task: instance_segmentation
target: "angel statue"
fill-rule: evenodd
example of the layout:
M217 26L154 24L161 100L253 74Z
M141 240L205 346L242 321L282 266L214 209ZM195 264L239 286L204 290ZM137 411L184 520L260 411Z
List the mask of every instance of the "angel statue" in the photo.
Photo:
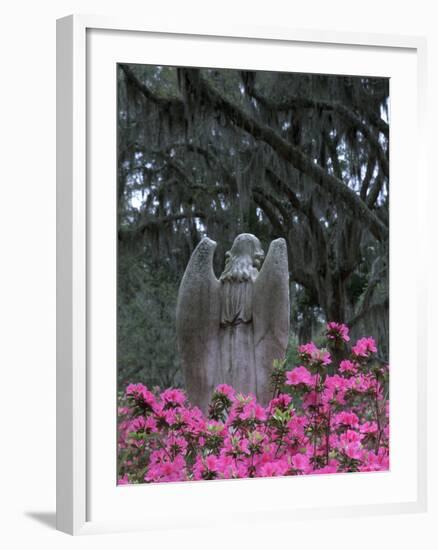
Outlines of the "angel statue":
M225 382L243 394L253 393L259 402L266 405L272 396L270 377L274 360L284 358L288 341L289 327L289 281L286 242L282 238L272 241L264 263L264 253L259 240L254 235L245 233L236 237L230 251L226 253L225 268L218 281L213 270L213 259L216 243L207 237L203 238L194 251L186 269L179 289L176 316L178 347L189 400L206 412L214 387Z

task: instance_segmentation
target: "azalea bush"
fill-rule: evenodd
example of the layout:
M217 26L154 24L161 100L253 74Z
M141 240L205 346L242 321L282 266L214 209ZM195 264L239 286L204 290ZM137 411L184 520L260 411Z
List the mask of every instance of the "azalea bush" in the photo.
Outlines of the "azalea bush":
M313 342L297 347L299 365L291 366L283 362L275 362L272 374L272 399L266 407L258 403L253 395L243 395L228 385L221 384L214 390L207 415L189 403L183 390L174 388L152 391L142 384L129 384L120 399L119 410L118 459L119 484L282 476L346 472L382 471L389 469L389 423L388 366L377 360L377 348L373 338L361 338L351 346L348 326L332 322L327 325L325 347L317 347Z

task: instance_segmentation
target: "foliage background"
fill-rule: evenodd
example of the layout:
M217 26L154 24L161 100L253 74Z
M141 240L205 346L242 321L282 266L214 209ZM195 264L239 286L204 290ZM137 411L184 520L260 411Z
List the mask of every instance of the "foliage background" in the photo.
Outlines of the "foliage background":
M204 234L218 242L214 271L221 273L225 254L238 232L256 233L267 252L271 239L285 237L289 255L291 303L291 343L296 344L318 338L327 319L349 324L353 337L368 333L376 339L382 362L388 360L388 322L389 122L389 84L387 79L344 76L132 65L118 65L118 376L120 386L132 381L163 387L183 385L176 347L174 316L178 286L191 253Z

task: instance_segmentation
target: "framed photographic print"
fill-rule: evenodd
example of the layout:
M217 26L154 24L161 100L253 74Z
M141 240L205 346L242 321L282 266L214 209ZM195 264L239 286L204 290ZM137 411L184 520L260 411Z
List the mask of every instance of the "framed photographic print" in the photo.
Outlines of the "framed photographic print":
M419 341L426 295L421 270L425 181L422 158L422 123L424 115L424 41L418 38L267 29L152 29L137 23L73 15L58 21L58 161L57 506L58 528L70 533L212 524L220 512L221 522L423 510L426 496L425 421L425 356Z

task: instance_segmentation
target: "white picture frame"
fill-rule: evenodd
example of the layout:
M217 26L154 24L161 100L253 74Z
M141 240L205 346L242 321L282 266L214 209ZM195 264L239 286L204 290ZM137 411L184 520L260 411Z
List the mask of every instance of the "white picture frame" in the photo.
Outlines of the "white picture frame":
M262 486L265 494L271 495L284 486L285 479L181 484L128 488L121 503L90 516L95 501L111 501L112 497L95 485L92 499L89 492L97 473L93 462L97 453L91 424L97 413L91 365L101 378L104 390L113 388L111 369L103 375L94 356L95 322L93 316L99 301L91 307L95 285L90 267L99 237L95 221L98 214L93 193L103 190L89 184L95 180L91 158L96 150L90 128L99 131L99 119L91 119L92 87L101 76L90 51L105 50L107 56L118 55L116 37L130 35L134 41L146 37L189 44L190 40L219 41L233 54L232 48L262 43L272 48L294 44L307 50L311 47L366 50L377 60L385 55L405 54L416 59L412 66L415 73L412 96L417 101L410 106L416 118L410 121L417 127L418 146L408 168L417 182L417 225L412 238L419 258L424 257L425 227L420 212L425 206L424 141L426 40L419 37L306 31L278 28L246 28L210 29L166 27L154 28L137 21L90 16L74 16L58 19L57 28L57 429L57 529L72 534L78 534L187 525L210 525L210 519L199 514L197 519L178 515L177 510L158 506L152 518L117 515L117 510L130 509L129 499L139 503L139 491L151 489L155 498L178 499L178 493L193 491L193 502L213 496L219 500L229 493L233 499L241 497L251 503ZM329 506L322 501L316 505L281 502L269 511L252 506L240 517L236 513L236 521L332 516L422 511L426 509L426 383L425 328L421 318L426 302L425 278L418 267L407 275L416 279L417 288L408 305L418 318L416 325L417 340L412 350L415 367L415 385L418 404L414 420L418 444L410 462L412 482L404 498L351 499L351 504L344 500ZM306 482L312 484L311 492L317 490L316 484L330 484L330 491L347 482L338 476L314 476L313 480L295 479L296 488ZM102 134L102 152L115 152L112 134L106 142ZM402 219L404 201L393 201L395 219ZM108 427L101 428L107 443L113 433L113 424L108 419ZM397 164L397 150L391 152L391 171L402 172ZM121 61L139 62L138 54L135 59L120 49ZM94 31L100 32L106 41L100 45L91 38ZM390 261L398 265L396 240L390 243L395 252ZM111 197L106 220L110 224L113 213ZM108 259L114 261L112 244L108 243ZM110 355L115 350L114 341L108 347ZM106 399L115 401L109 390ZM101 114L106 117L112 104ZM115 158L106 161L115 167ZM154 60L161 56L155 49ZM111 43L116 53L109 53ZM108 65L113 64L112 58L107 57ZM113 179L110 170L105 176ZM418 344L421 332L423 345Z

